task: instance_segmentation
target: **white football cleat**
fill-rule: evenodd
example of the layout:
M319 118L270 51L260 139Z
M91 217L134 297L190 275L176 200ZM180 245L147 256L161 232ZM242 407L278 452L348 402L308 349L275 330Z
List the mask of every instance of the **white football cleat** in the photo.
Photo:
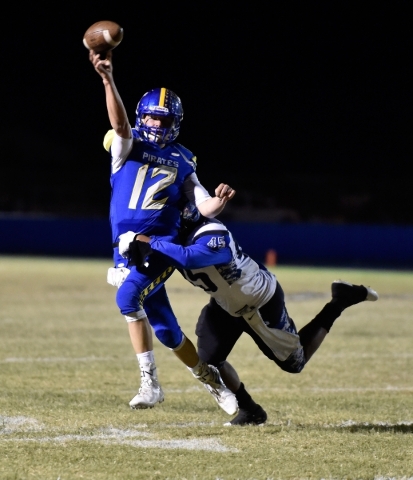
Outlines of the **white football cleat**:
M148 378L141 378L141 385L138 394L128 403L132 409L141 409L152 408L158 403L162 403L164 400L164 395L162 389L159 384L157 380Z
M235 394L226 387L217 368L211 365L204 363L200 371L197 375L193 373L194 377L203 383L204 386L215 399L218 404L227 414L232 415L238 412L238 403Z

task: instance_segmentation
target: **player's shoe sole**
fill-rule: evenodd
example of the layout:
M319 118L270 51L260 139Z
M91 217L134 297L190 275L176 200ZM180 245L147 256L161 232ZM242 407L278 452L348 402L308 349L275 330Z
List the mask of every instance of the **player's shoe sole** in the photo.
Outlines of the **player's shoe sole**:
M355 285L345 281L341 280L334 280L331 286L332 295L333 299L341 300L346 302L347 306L355 305L364 301L377 301L379 297L378 293L370 287L366 287L362 285Z
M257 408L252 412L240 408L238 415L233 419L229 422L225 423L224 426L244 426L253 425L257 426L264 425L267 420L267 414L261 406L257 404Z
M131 409L149 409L153 408L156 404L161 403L164 401L164 398L162 398L153 403L142 401L137 402L139 403L133 404L132 403L134 399L133 398L129 404Z

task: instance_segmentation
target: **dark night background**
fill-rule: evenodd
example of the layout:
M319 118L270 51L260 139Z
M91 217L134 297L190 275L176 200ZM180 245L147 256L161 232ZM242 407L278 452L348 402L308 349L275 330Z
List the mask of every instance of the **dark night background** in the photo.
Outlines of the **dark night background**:
M370 8L342 2L314 2L256 3L235 9L196 2L189 6L136 2L107 8L47 6L10 6L8 22L3 28L1 118L2 172L0 176L0 212L90 217L108 217L109 187L109 160L101 142L109 126L101 80L88 61L88 53L82 43L83 32L94 22L104 19L116 20L124 29L124 40L114 52L114 77L132 123L138 99L150 88L165 86L175 91L182 99L185 114L178 140L198 156L198 177L211 193L219 182L227 182L239 192L224 214L235 219L341 222L379 224L413 224L413 191L410 177L413 149L411 112L412 64L411 16L408 2L368 3Z

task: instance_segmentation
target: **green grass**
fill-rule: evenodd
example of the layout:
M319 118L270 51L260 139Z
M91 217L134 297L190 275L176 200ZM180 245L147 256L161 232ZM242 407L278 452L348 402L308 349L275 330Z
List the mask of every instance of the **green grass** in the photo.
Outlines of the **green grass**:
M44 480L95 479L345 479L413 478L413 331L412 322L413 272L278 267L274 270L284 289L289 313L299 328L307 323L328 300L331 281L337 278L370 285L381 294L378 302L360 304L346 311L336 322L326 340L300 375L284 373L261 354L249 337L242 337L229 357L254 399L266 409L269 419L264 427L229 428L222 426L229 418L172 353L155 339L155 351L159 376L165 392L165 402L152 410L132 411L127 407L139 384L137 363L128 337L127 327L115 304L115 288L106 284L106 273L111 261L7 257L0 257L0 479L40 479ZM175 273L167 284L169 296L184 332L195 342L194 326L200 309L209 298Z

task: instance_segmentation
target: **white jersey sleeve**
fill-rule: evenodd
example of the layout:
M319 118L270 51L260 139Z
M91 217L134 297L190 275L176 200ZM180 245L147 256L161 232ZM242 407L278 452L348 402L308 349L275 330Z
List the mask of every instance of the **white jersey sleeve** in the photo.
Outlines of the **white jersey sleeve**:
M112 159L111 163L112 167L112 174L116 173L121 168L132 148L133 144L133 137L131 131L131 137L128 139L123 138L116 134L115 131L113 138L111 146L111 155Z
M248 313L253 312L269 301L275 292L276 284L276 278L271 272L261 269L256 262L243 252L229 233L230 239L229 246L232 252L232 258L230 263L222 265L215 265L202 268L183 271L184 276L191 283L202 288L210 294L224 310L234 316L242 316ZM193 241L200 237L206 238L211 229L216 236L216 232L226 227L220 225L208 223L197 230Z
M192 173L186 178L184 182L183 189L185 195L191 203L193 203L197 206L202 203L208 199L212 197L207 190L202 186L197 177L196 173Z

